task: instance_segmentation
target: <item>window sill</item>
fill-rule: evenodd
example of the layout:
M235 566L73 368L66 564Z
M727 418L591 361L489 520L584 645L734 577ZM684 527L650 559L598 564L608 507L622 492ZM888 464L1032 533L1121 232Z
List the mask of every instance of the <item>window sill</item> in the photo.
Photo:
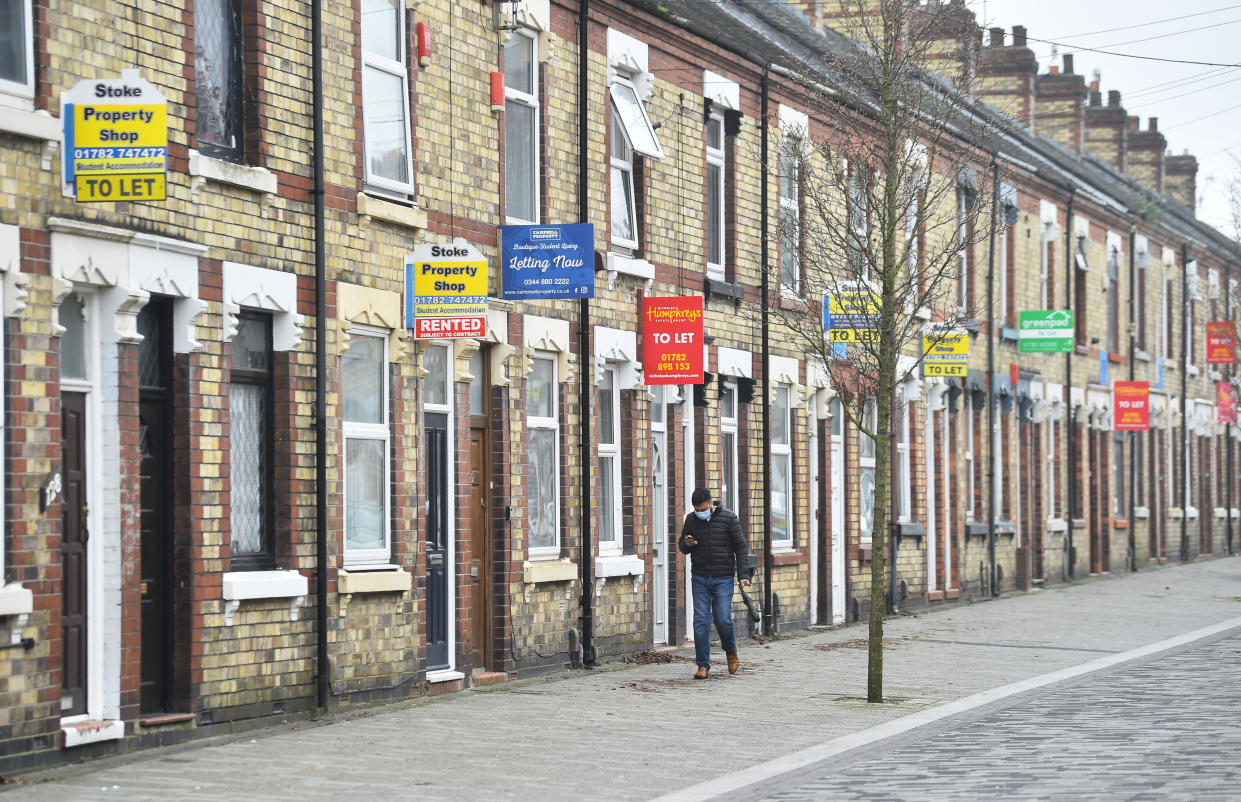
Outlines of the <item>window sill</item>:
M968 522L964 524L964 533L966 537L986 537L989 531L987 523L973 522Z
M453 670L436 670L426 672L426 679L428 683L435 684L462 680L466 677L462 672Z
M804 560L801 554L788 545L777 546L773 545L772 555L772 566L776 567L799 564Z
M43 141L44 145L41 157L41 169L51 170L53 157L62 137L62 121L43 110L30 111L1 107L3 111L0 115L0 132Z
M1019 339L1019 330L1009 327L1000 327L1000 340L1008 342L1017 342Z
M1135 506L1134 511L1134 518L1139 519L1149 519L1149 508L1141 506Z
M0 616L21 616L30 614L33 610L33 593L31 589L25 588L19 583L10 583L0 587ZM15 633L20 634L21 626L15 628Z
M72 748L89 744L115 740L122 740L125 736L125 726L123 721L117 720L96 721L84 720L60 725L63 741L63 748Z
M1146 362L1150 362L1152 358L1150 354L1146 351L1140 349L1135 351L1134 356L1135 360L1140 361Z
M608 276L608 290L614 289L617 275L627 275L653 283L655 275L654 265L645 259L636 258L608 251L604 259L604 266Z
M1228 511L1226 508L1218 507L1213 510L1214 514L1214 518L1222 520L1228 518Z
M572 581L578 578L578 568L576 564L566 559L558 560L536 561L527 561L523 563L523 582L529 585L535 585L544 583Z
M608 578L619 577L632 577L633 593L638 592L646 566L644 561L636 555L612 555L596 557L593 564L595 588L595 596L601 595L604 584Z
M278 182L275 174L264 168L234 163L210 157L191 149L189 153L189 174L191 178L191 197L196 197L203 186L208 181L258 192L267 196L275 194L278 188Z
M1006 520L1002 521L997 520L995 523L995 532L997 536L1005 536L1010 537L1015 536L1017 528L1015 522Z
M1130 528L1130 522L1125 519L1116 519L1112 521L1112 528L1118 530L1124 530Z
M704 282L704 294L707 302L716 297L730 299L738 304L744 299L744 288L738 283L711 277L707 277Z
M361 191L357 197L357 212L363 223L369 225L373 219L416 230L425 230L427 226L427 216L425 211L416 207L408 206L382 199Z
M1067 522L1061 518L1053 518L1046 521L1046 531L1050 533L1063 532L1067 530Z
M1196 520L1199 516L1199 510L1195 507L1190 506L1185 509L1185 517L1191 520Z
M1178 507L1172 507L1167 509L1167 518L1174 520L1178 520L1184 517L1184 514L1182 509Z
M277 571L226 572L222 577L222 598L226 600L224 626L231 626L240 603L245 600L291 598L290 611L290 621L298 620L298 610L305 600L308 590L308 579L297 571Z
M900 538L922 539L926 533L925 525L912 521L904 521L895 523L896 531L896 535Z
M1187 368L1187 374L1190 376L1195 376L1195 377L1199 375L1199 370L1196 365L1190 364Z
M357 566L352 570L345 568L338 570L338 593L346 595L359 593L408 592L412 589L412 574L398 566L393 565L377 570L360 571Z

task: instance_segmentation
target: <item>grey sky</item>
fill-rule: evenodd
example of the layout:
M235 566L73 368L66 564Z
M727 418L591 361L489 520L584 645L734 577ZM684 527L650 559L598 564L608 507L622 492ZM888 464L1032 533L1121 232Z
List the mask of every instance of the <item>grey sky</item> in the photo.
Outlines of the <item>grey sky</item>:
M1075 70L1090 80L1096 68L1101 72L1101 91L1120 90L1127 113L1139 116L1145 129L1149 117L1157 117L1171 153L1189 152L1198 158L1199 217L1231 234L1226 201L1226 184L1239 171L1231 156L1241 156L1241 64L1236 68L1178 64L1117 57L1073 48L1088 47L1162 58L1228 63L1241 63L1241 4L1220 0L1189 0L1173 3L1144 0L1041 0L969 0L981 23L1011 29L1013 25L1025 25L1043 73L1051 62L1052 45L1033 40L1040 39L1067 43L1057 48L1059 54L1074 52Z

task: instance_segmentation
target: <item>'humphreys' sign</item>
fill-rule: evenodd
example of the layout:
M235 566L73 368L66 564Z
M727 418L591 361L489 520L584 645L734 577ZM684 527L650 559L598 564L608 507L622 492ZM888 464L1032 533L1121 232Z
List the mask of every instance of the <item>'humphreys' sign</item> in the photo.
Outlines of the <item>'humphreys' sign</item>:
M521 225L501 226L501 296L506 299L590 298L594 296L594 225L585 223L560 225Z
M450 244L429 244L421 246L406 257L405 307L406 327L412 330L415 339L468 338L483 338L486 332L488 266L485 256L464 240L459 238Z
M124 70L120 79L83 80L61 95L61 109L64 131L62 166L65 194L82 203L162 200L166 199L167 129L167 103L161 93L135 70Z
M863 285L847 285L823 296L823 325L830 343L872 342L878 339L880 318L880 295L872 289Z
M1072 310L1049 310L1045 311L1019 311L1019 353L1069 353L1073 351L1074 341L1074 323Z
M1114 431L1144 431L1150 429L1149 383L1145 381L1117 381L1113 387Z
M924 329L923 340L923 375L927 377L965 377L968 372L970 341L968 333L962 329L943 331Z
M1232 321L1212 321L1206 323L1206 363L1211 364L1235 364L1235 346L1234 325Z
M1216 381L1216 410L1217 420L1222 423L1236 424L1238 420L1238 401L1236 389L1227 381Z
M703 341L703 299L699 297L655 297L643 299L642 317L643 325L643 354L644 384L649 385L678 384L698 384L704 382Z

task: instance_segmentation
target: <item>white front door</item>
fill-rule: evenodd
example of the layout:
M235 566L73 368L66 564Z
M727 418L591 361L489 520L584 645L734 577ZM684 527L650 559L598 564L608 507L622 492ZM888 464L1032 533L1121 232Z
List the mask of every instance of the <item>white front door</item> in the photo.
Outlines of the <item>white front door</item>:
M821 527L819 503L821 482L820 465L818 450L818 418L812 415L809 420L810 433L809 442L809 471L811 479L810 500L810 564L811 568L809 602L809 617L812 624L823 623L819 620L818 611L819 583L820 572L819 568L821 556L819 544Z
M840 400L835 400L831 406L831 498L832 598L831 613L832 623L842 623L845 619L845 514L846 500L844 484L844 466L845 456L843 432L844 428L844 412Z
M652 513L652 533L653 633L653 643L665 645L668 641L668 583L667 566L669 542L667 496L666 442L666 410L663 387L658 385L654 390L655 398L652 404L652 492L653 496Z

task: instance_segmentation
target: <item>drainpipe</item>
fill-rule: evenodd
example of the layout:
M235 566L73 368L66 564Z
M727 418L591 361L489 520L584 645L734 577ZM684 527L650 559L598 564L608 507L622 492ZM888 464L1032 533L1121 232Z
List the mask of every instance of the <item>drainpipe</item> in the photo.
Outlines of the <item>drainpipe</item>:
M990 596L999 596L996 556L996 483L995 468L996 442L995 375L994 346L997 321L995 316L994 279L996 256L996 231L998 224L998 209L1000 201L1000 187L998 163L993 155L991 164L993 185L990 225L987 288L988 320L987 359L988 459L988 547Z
M590 469L591 422L590 401L593 373L593 361L590 355L590 300L582 297L579 301L579 326L578 339L580 384L579 398L581 474L580 498L582 587L582 651L584 664L591 667L595 664L593 638L593 551L591 522ZM589 140L589 0L581 0L579 11L578 100L579 152L578 197L579 222L589 222L588 172L587 168Z
M1225 426L1226 448L1226 526L1227 552L1230 556L1233 552L1233 520L1232 516L1233 500L1234 465L1234 447L1232 435L1237 424L1230 423ZM1231 292L1231 266L1225 266L1226 277L1225 284L1227 294L1225 303L1229 305L1232 301ZM1230 332L1233 339L1234 361L1236 350L1236 325L1230 313ZM1235 394L1235 388L1232 383L1234 371L1234 364L1229 364L1227 368L1227 381Z
M1180 560L1186 563L1189 559L1188 522L1187 517L1189 493L1188 456L1189 442L1186 398L1187 390L1189 319L1188 314L1189 305L1188 258L1188 244L1183 242L1181 250L1182 280L1182 322L1180 358L1181 392L1181 456L1179 469L1182 480L1180 554Z
M316 361L315 404L316 451L316 572L317 704L318 708L327 709L331 687L328 636L327 576L328 566L327 482L326 385L327 362L326 351L325 179L322 53L322 0L311 0L311 11L313 123L313 151L315 271L315 357Z
M1128 367L1128 379L1132 382L1135 378L1136 319L1135 313L1136 259L1136 224L1131 224L1129 239L1129 293L1128 304L1129 308ZM1137 436L1135 432L1128 432L1129 448L1128 520L1129 524L1128 535L1129 565L1131 572L1136 572L1138 568L1136 554L1135 530L1136 490L1137 471L1136 462ZM1146 408L1149 416L1149 394Z
M760 242L761 282L761 339L762 379L761 383L762 415L762 464L764 486L769 488L771 479L770 400L769 281L769 189L768 185L769 143L769 98L771 64L764 65L761 83L761 144L760 161L763 167L760 171L761 179L760 227L762 234ZM769 505L765 505L763 519L764 581L763 634L771 634L774 630L772 571L771 513Z
M1066 446L1066 484L1068 493L1066 515L1067 521L1065 547L1066 580L1073 578L1075 573L1073 540L1074 520L1077 500L1075 438L1076 421L1071 398L1074 346L1065 355L1065 372ZM1066 213L1065 242L1065 310L1072 310L1075 256L1073 246L1075 186L1071 186ZM1076 343L1076 319L1071 339Z

